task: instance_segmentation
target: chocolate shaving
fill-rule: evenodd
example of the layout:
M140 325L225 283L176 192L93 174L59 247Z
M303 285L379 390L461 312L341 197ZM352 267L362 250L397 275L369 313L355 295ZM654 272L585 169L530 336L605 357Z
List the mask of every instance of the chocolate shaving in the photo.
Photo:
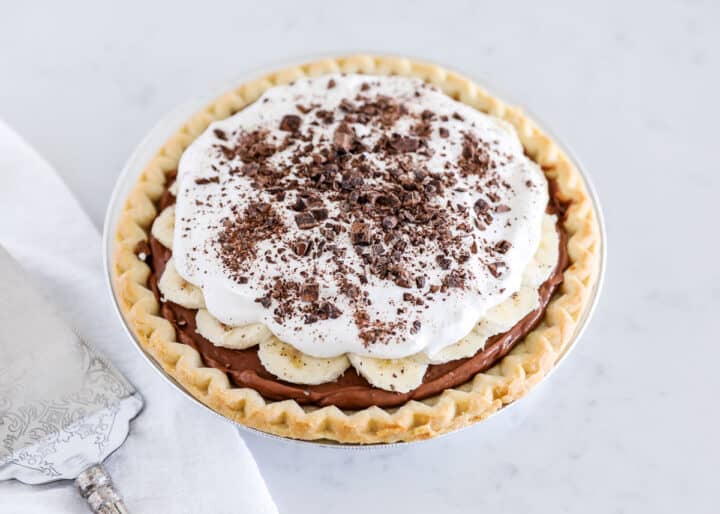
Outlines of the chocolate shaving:
M314 302L318 300L319 294L319 285L316 283L306 283L302 288L300 294L302 301L309 302Z
M352 148L355 142L355 134L353 129L348 124L343 122L338 127L335 132L333 141L336 149L345 152L349 152Z
M302 121L300 117L296 115L285 115L281 120L279 128L284 131L291 132L296 132L299 130Z
M411 334L417 334L420 330L422 325L420 321L419 320L415 320L412 324L410 331Z
M450 259L443 255L437 255L436 257L436 261L439 267L444 270L448 269L450 267L451 263Z
M480 216L486 213L490 208L489 204L484 200L483 199L479 199L474 203L473 207L475 212L478 216Z
M330 124L334 122L334 115L332 111L324 110L319 110L315 112L317 117L318 118L326 124Z
M272 302L272 301L271 297L267 296L263 296L263 297L256 298L254 302L259 303L265 308L269 308Z
M450 288L463 288L465 285L465 281L462 273L457 270L453 270L444 277L443 282L443 286Z
M313 214L309 212L303 212L295 215L295 221L298 227L299 228L304 230L313 228L313 227L317 226L317 221Z
M205 178L196 178L194 182L198 185L204 185L212 183L219 183L219 177L209 177Z
M506 263L500 262L493 262L495 263L490 263L486 265L486 266L492 275L496 278L500 277L502 275L502 271L499 269L507 265L504 264Z
M385 216L382 220L382 225L384 229L389 230L393 229L398 223L398 221L397 217L393 216Z
M317 316L321 319L336 319L343 313L338 308L331 304L327 302L325 302L318 308L317 312Z
M360 245L370 245L370 230L369 226L364 223L360 222L354 222L351 226L350 230L350 234L353 244Z
M386 149L391 152L398 153L416 152L420 145L420 141L419 139L394 133L386 143Z
M500 253L504 254L508 252L511 247L512 246L510 242L506 240L500 240L495 246L495 250Z
M299 240L294 243L293 250L297 256L305 256L308 252L312 245L312 242L307 240Z
M310 211L315 220L315 221L320 222L326 220L328 217L328 210L325 208L315 208Z

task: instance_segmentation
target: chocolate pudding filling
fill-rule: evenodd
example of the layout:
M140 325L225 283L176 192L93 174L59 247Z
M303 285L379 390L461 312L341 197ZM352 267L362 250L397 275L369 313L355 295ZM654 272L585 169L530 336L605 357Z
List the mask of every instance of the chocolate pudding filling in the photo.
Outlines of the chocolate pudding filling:
M478 373L485 371L494 365L539 324L553 295L563 280L563 272L568 264L566 236L563 226L564 205L560 202L554 182L549 181L550 199L546 212L558 215L557 232L559 236L559 258L556 266L548 278L539 288L539 307L524 317L508 331L490 337L482 350L471 357L429 366L419 387L406 393L393 392L373 387L351 367L337 381L316 385L293 384L279 379L265 370L259 359L257 346L242 351L216 346L196 332L195 311L168 301L163 303L157 283L173 253L153 237L139 245L135 252L151 267L149 285L161 305L161 315L173 324L179 342L190 345L198 351L205 365L224 371L235 386L252 388L269 400L281 400L292 399L303 405L327 406L331 405L350 410L363 409L371 406L392 407L401 405L410 400L420 400L439 394L444 390L466 383ZM160 211L175 202L175 197L166 189L157 205ZM170 174L166 184L172 183L173 178Z

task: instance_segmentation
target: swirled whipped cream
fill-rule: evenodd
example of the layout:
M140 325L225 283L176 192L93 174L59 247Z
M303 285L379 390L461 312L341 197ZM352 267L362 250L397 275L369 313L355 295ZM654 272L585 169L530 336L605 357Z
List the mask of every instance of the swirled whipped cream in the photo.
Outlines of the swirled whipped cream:
M348 353L384 358L401 358L425 351L430 356L466 336L485 313L519 290L523 271L539 245L543 214L548 203L548 187L542 171L526 155L512 126L458 102L418 79L357 75L340 75L300 79L289 85L273 87L249 107L211 126L184 152L179 165L173 256L179 275L202 290L209 313L230 327L261 322L282 340L310 356L330 357Z

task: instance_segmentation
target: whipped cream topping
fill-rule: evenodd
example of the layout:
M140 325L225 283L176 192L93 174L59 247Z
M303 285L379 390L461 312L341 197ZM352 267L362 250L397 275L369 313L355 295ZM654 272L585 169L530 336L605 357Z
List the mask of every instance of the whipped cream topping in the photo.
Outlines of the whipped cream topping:
M338 76L304 79L268 90L259 100L230 118L212 124L183 154L179 167L173 255L179 276L202 289L207 311L230 327L261 323L279 338L312 357L334 357L347 353L383 358L402 358L425 350L430 356L466 336L485 313L520 289L522 273L538 247L548 194L546 179L539 167L527 158L512 126L462 104L421 81L398 77Z

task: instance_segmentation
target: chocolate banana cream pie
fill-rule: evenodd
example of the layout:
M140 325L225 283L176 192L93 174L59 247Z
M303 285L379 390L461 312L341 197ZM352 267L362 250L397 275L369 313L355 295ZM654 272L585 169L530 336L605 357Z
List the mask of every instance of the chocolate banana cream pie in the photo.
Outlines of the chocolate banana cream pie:
M286 437L356 443L406 441L431 437L482 419L521 396L550 370L567 344L588 302L598 271L600 236L597 219L583 180L563 151L518 110L507 106L465 78L433 65L397 58L359 56L315 62L271 74L226 94L187 122L148 165L128 200L117 230L113 275L123 312L145 349L194 396L225 416L249 426Z

